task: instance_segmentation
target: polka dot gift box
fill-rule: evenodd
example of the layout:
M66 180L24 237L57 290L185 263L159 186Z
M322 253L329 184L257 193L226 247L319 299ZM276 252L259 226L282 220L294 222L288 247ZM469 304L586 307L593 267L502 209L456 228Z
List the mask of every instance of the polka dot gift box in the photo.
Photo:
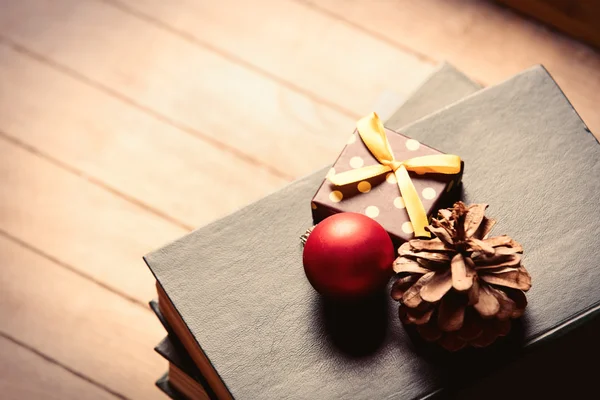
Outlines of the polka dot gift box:
M358 121L356 130L349 138L347 144L330 170L312 200L311 207L315 224L334 214L342 212L352 212L361 213L379 222L386 230L397 245L416 237L427 237L430 233L424 230L430 216L439 209L451 204L456 197L456 189L460 183L464 164L458 156L444 154L415 140L393 131L384 128L377 115L374 113Z

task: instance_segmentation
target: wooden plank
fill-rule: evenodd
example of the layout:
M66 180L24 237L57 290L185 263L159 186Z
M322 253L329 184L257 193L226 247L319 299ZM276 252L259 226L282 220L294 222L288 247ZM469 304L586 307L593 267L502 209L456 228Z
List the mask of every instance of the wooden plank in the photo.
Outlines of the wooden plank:
M495 0L500 3L503 3L521 12L550 25L574 37L600 48L600 25L598 22L600 19L600 3L597 1L581 0Z
M205 0L176 0L167 2L159 0L107 0L109 2L152 21L187 38L205 48L213 49L226 57L302 90L335 107L340 107L354 117L369 113L377 97L383 90L391 90L405 97L432 71L433 66L412 55L359 31L293 0L260 0L250 1L228 0L217 1Z
M92 1L64 0L40 2L36 0L25 0L17 2L8 2L0 15L0 34L36 53L69 68L72 74L81 74L80 78L123 98L148 112L156 112L164 119L203 138L221 142L278 171L283 176L290 178L302 176L335 159L347 137L354 127L355 119L337 112L264 76L232 62L223 57L109 5ZM371 102L371 94L359 93L369 99L365 102ZM389 81L389 76L384 76L381 85ZM298 41L302 39L300 32L296 32ZM395 75L401 67L394 65ZM372 70L372 75L383 73ZM379 91L378 87L373 90L373 95ZM278 17L270 14L264 18Z
M0 135L4 134L73 169L95 182L118 192L187 229L203 225L260 198L284 185L286 180L275 176L259 166L244 161L227 151L179 130L113 97L7 46L0 44Z
M5 238L0 235L0 263L2 270L0 277L0 330L42 353L68 368L90 378L122 396L133 399L165 398L153 385L154 380L165 370L164 362L154 354L152 348L165 332L149 311L93 283ZM39 386L31 384L31 390L42 390ZM18 366L7 366L18 370Z
M154 295L152 276L143 263L141 256L184 234L186 230L160 219L141 208L23 149L0 138L0 218L2 222L0 230L25 242L51 257L59 260L74 270L144 303Z
M597 111L600 100L600 54L588 46L550 31L544 27L526 20L511 11L489 2L473 0L422 0L417 2L408 0L386 1L354 0L345 1L342 8L338 0L301 0L330 15L343 20L364 31L403 48L408 48L437 60L447 60L473 77L487 84L496 83L527 67L540 63L546 66L597 138L600 137L600 115Z
M75 375L62 367L23 347L1 336L0 337L0 387L3 400L41 399L54 400L85 400L90 399L113 400L118 398L107 391Z

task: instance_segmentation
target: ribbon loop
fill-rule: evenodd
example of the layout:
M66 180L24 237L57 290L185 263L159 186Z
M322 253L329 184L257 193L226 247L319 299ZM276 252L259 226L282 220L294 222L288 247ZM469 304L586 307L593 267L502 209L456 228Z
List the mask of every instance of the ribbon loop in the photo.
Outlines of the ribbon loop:
M378 161L383 164L389 163L395 161L394 155L390 146L383 126L377 114L373 112L370 116L360 119L357 123L357 129L361 138L369 150Z
M386 135L384 127L376 113L371 113L370 115L361 119L357 123L358 132L362 140L379 164L364 167L333 175L328 178L333 185L341 186L372 178L388 172L393 171L397 179L397 183L416 236L431 237L429 232L424 229L428 224L427 215L422 202L410 177L408 171L416 172L420 174L427 173L456 174L460 172L461 166L461 160L459 156L442 154L423 156L401 161L396 160Z

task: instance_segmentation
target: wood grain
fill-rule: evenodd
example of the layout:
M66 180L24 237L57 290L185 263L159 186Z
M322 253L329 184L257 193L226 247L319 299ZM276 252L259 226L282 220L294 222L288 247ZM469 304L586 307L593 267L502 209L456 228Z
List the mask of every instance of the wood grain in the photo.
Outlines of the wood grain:
M406 98L433 69L433 64L426 63L409 53L400 50L293 0L261 0L249 1L227 0L218 1L206 0L174 0L167 2L159 0L107 0L111 3L144 17L169 30L177 33L206 48L213 49L228 58L306 92L333 107L343 109L354 118L366 115L381 92L388 89Z
M154 282L140 256L291 181L334 160L358 117L369 111L379 92L390 89L404 97L432 70L434 61L446 59L485 84L493 84L535 63L545 64L593 130L600 131L600 114L595 112L600 99L600 56L595 51L487 2L472 0L373 1L359 0L257 0L253 2L193 0L0 0L0 241L0 331L22 343L23 347L0 337L0 357L12 363L0 363L0 390L6 398L114 398L165 398L152 384L167 366L151 349L164 333L153 315L139 306L154 295Z
M69 68L73 73L133 103L147 111L157 113L164 119L207 140L221 143L228 148L243 152L258 163L264 164L289 179L309 173L334 159L354 126L355 120L318 103L263 76L234 63L213 52L206 50L109 5L92 1L64 0L50 1L24 0L19 2L9 2L0 16L0 34L36 53ZM126 38L128 46L121 45Z
M107 94L81 82L29 56L0 43L0 133L33 147L40 153L69 167L88 178L121 193L188 230L206 224L270 193L284 185L286 181L253 164L245 162L229 152L179 130Z
M0 386L0 391L4 400L42 399L53 400L78 400L97 399L102 400L117 399L117 397L89 382L73 374L67 370L30 350L0 336Z
M153 385L154 380L164 371L165 365L153 352L152 348L165 332L152 313L61 267L0 236L0 264L3 268L0 277L0 331L18 339L70 369L75 370L119 394L132 399L165 398ZM42 368L43 360L28 368ZM15 397L17 392L11 391L10 395Z
M523 13L550 25L572 36L597 47L600 48L600 3L597 1L581 0L496 0L497 2L505 4Z
M355 27L403 48L407 48L436 60L447 60L472 77L487 84L497 83L530 66L541 63L549 70L596 137L600 137L600 115L597 111L600 98L600 54L590 47L551 31L541 25L528 21L511 11L486 1L470 0L423 0L419 1L401 0L393 1L349 0L342 2L338 0L301 0L330 15L345 21Z
M74 270L106 285L127 296L144 303L154 295L152 276L143 263L141 256L183 235L186 231L147 212L143 209L43 159L20 147L0 138L0 212L0 230L23 241L51 257L60 260ZM18 280L19 285L27 281Z

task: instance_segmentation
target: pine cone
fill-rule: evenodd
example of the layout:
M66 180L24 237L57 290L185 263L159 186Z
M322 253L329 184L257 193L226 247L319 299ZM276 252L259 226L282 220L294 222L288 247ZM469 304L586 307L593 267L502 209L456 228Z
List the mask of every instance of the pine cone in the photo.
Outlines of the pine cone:
M392 298L400 302L399 315L403 324L416 325L417 330L426 341L437 342L449 351L456 351L468 345L476 347L488 346L500 336L504 336L510 331L511 319L522 316L527 303L524 292L531 288L531 277L521 263L522 246L507 236L487 237L496 221L485 217L486 204L475 204L468 207L463 202L458 202L450 209L439 210L438 219L433 219L427 229L437 237L430 240L415 239L403 244L398 250L399 255L394 264L394 270L397 274L391 293Z

